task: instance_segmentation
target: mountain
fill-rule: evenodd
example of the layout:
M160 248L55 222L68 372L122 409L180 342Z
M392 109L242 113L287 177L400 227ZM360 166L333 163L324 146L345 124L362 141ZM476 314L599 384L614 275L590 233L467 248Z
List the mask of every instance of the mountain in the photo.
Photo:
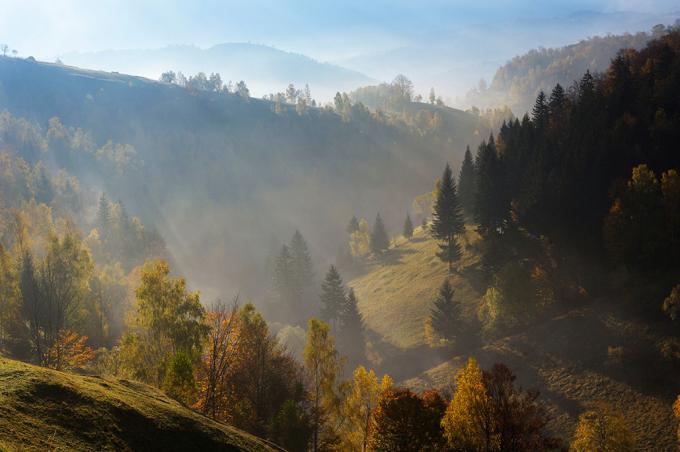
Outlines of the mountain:
M278 112L275 103L222 92L191 91L178 86L127 75L89 71L61 65L11 58L0 58L0 108L37 126L36 144L14 145L31 164L39 159L66 170L85 183L107 193L110 199L123 201L132 214L160 230L183 272L209 297L226 296L241 289L253 296L263 296L270 283L263 271L272 237L284 242L299 228L308 240L316 261L322 266L333 259L344 238L345 224L354 214L373 217L379 209L389 227L400 224L412 198L432 187L431 175L446 161L460 163L466 144L475 144L490 131L478 116L460 112L454 135L443 129L436 135L404 122L371 113L360 105L346 105L342 114L327 108L297 112L294 106L283 104ZM55 116L68 133L61 141L55 141L48 121ZM90 153L78 152L82 143Z
M309 84L313 95L320 100L328 100L338 91L349 90L370 82L371 78L359 72L328 63L320 62L301 54L283 51L269 46L247 43L224 43L205 49L194 46L171 46L150 50L111 50L89 53L70 53L59 56L63 62L70 65L97 70L114 71L157 79L161 73L170 70L183 72L187 76L200 72L209 73L215 72L220 73L223 80L237 82L244 79L256 97L273 92L284 91L288 84L292 83L299 87Z
M78 375L39 367L0 357L0 380L2 387L0 394L0 449L9 451L38 449L84 451L91 450L153 450L176 451L186 450L243 451L262 452L282 449L251 435L207 418L181 405L158 390L141 383L107 377Z
M525 112L530 111L536 97L541 90L547 93L558 83L567 89L588 70L593 74L605 71L614 57L623 49L641 49L651 40L663 35L674 28L657 25L650 32L626 33L617 35L595 36L564 47L540 48L531 50L524 54L516 56L504 65L497 69L489 86L483 84L467 93L465 103L482 108L506 105L518 116L522 116Z

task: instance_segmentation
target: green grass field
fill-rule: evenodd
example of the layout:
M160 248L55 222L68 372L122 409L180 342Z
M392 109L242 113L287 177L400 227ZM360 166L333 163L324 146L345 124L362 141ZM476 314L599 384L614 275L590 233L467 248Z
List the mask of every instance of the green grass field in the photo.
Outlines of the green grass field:
M38 367L0 357L0 451L76 451L109 450L113 451L144 450L178 451L182 450L259 451L279 450L259 439L226 425L215 422L184 407L158 390L139 383L115 379L71 374Z

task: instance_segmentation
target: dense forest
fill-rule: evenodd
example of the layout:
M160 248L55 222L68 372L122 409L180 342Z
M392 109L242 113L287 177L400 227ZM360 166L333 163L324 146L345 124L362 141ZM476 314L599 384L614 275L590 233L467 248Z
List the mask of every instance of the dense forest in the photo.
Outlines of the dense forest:
M666 30L666 26L658 25L649 32L640 32L631 34L596 36L583 40L575 44L559 48L544 48L534 49L525 54L517 56L498 69L488 86L484 83L467 93L465 100L467 104L483 108L506 106L519 116L530 110L535 98L541 90L548 92L556 83L567 87L587 71L594 72L604 72L620 49L627 48L638 50L642 48L652 39L662 36Z
M56 370L114 377L118 388L133 380L157 388L187 408L293 451L360 451L670 450L680 442L680 379L680 153L680 30L663 28L643 49L622 49L603 72L583 71L575 82L538 92L530 113L517 119L505 110L467 113L445 107L433 91L424 103L406 78L336 96L333 104L317 108L296 88L261 100L250 97L245 82L226 90L217 76L196 75L180 83L166 71L162 82L12 58L0 57L0 259L0 354ZM602 379L615 379L635 396L625 400L620 392L596 401L584 395L566 400L523 385L527 374L545 372L535 361L537 355L570 368L566 380L584 369ZM406 295L396 285L418 286L426 281L431 298L407 300L428 312L424 319L395 306ZM399 341L374 320L379 315L405 328L414 325L426 343ZM646 417L660 423L651 431L640 431L645 419L634 419L621 409L644 399L655 402ZM441 384L421 390L411 383L441 365L454 365ZM430 246L426 259L400 273L417 246ZM583 329L583 325L605 325L629 340L611 343L604 331ZM491 351L512 361L486 363ZM371 303L383 296L392 304Z

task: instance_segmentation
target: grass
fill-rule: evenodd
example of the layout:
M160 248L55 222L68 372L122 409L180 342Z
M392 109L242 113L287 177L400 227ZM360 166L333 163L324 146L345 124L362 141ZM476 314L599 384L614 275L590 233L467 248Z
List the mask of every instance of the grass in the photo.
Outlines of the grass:
M621 309L615 300L589 299L582 305L558 308L554 315L504 337L486 340L470 349L429 349L424 343L423 322L429 313L438 289L447 274L446 266L435 257L436 245L419 227L414 238L407 242L402 239L388 251L382 260L370 263L365 273L349 282L356 292L369 334L378 341L382 360L372 361L379 371L390 373L403 385L419 390L434 388L452 391L455 374L470 356L474 356L485 369L497 362L504 362L515 372L522 387L539 389L552 418L549 428L568 445L580 414L593 402L605 402L624 414L641 450L676 451L675 421L671 406L680 389L680 345L677 337L664 332L664 328ZM467 243L460 268L450 277L457 298L462 302L468 316L474 315L485 289L477 270L479 258L476 252L479 236L469 228L466 234Z
M261 451L280 450L266 442L229 426L213 421L186 408L156 389L140 383L101 377L76 375L38 367L0 357L0 451L48 450L53 451L105 450L125 451L132 450L161 450L165 451L184 450Z
M449 276L447 267L436 255L437 245L422 228L417 227L411 240L398 239L396 245L390 248L380 260L370 263L366 274L350 281L348 285L354 289L358 299L358 305L367 327L379 335L392 346L403 349L414 348L424 345L423 322L428 317L438 290L445 278L449 277L456 296L469 310L478 303L481 295L475 288L474 280L464 275L478 263L478 256L473 251L475 242L479 240L478 234L471 229L466 230L466 240L469 245L465 247L458 272Z

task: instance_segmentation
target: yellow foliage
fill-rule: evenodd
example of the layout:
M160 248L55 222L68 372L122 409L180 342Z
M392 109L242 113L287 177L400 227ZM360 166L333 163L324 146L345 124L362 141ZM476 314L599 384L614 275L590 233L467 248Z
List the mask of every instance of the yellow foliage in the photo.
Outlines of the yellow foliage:
M492 402L484 385L482 371L473 357L469 358L466 367L460 370L456 377L456 388L452 399L441 422L447 442L455 450L492 450L494 444L499 440L493 436L493 411Z
M371 252L370 243L370 228L368 222L362 218L359 222L358 230L351 234L349 243L352 256L359 257L367 255Z
M86 345L87 340L87 336L81 336L73 331L60 331L57 339L47 352L45 360L46 365L57 370L66 370L83 367L93 359L95 355L92 349Z
M680 395L679 395L676 400L673 407L675 417L678 419L677 439L677 443L679 450L680 448Z
M577 452L604 451L618 452L635 451L635 443L634 438L627 426L623 417L619 414L614 412L606 405L600 404L587 411L580 415L573 440L570 446L570 451Z

